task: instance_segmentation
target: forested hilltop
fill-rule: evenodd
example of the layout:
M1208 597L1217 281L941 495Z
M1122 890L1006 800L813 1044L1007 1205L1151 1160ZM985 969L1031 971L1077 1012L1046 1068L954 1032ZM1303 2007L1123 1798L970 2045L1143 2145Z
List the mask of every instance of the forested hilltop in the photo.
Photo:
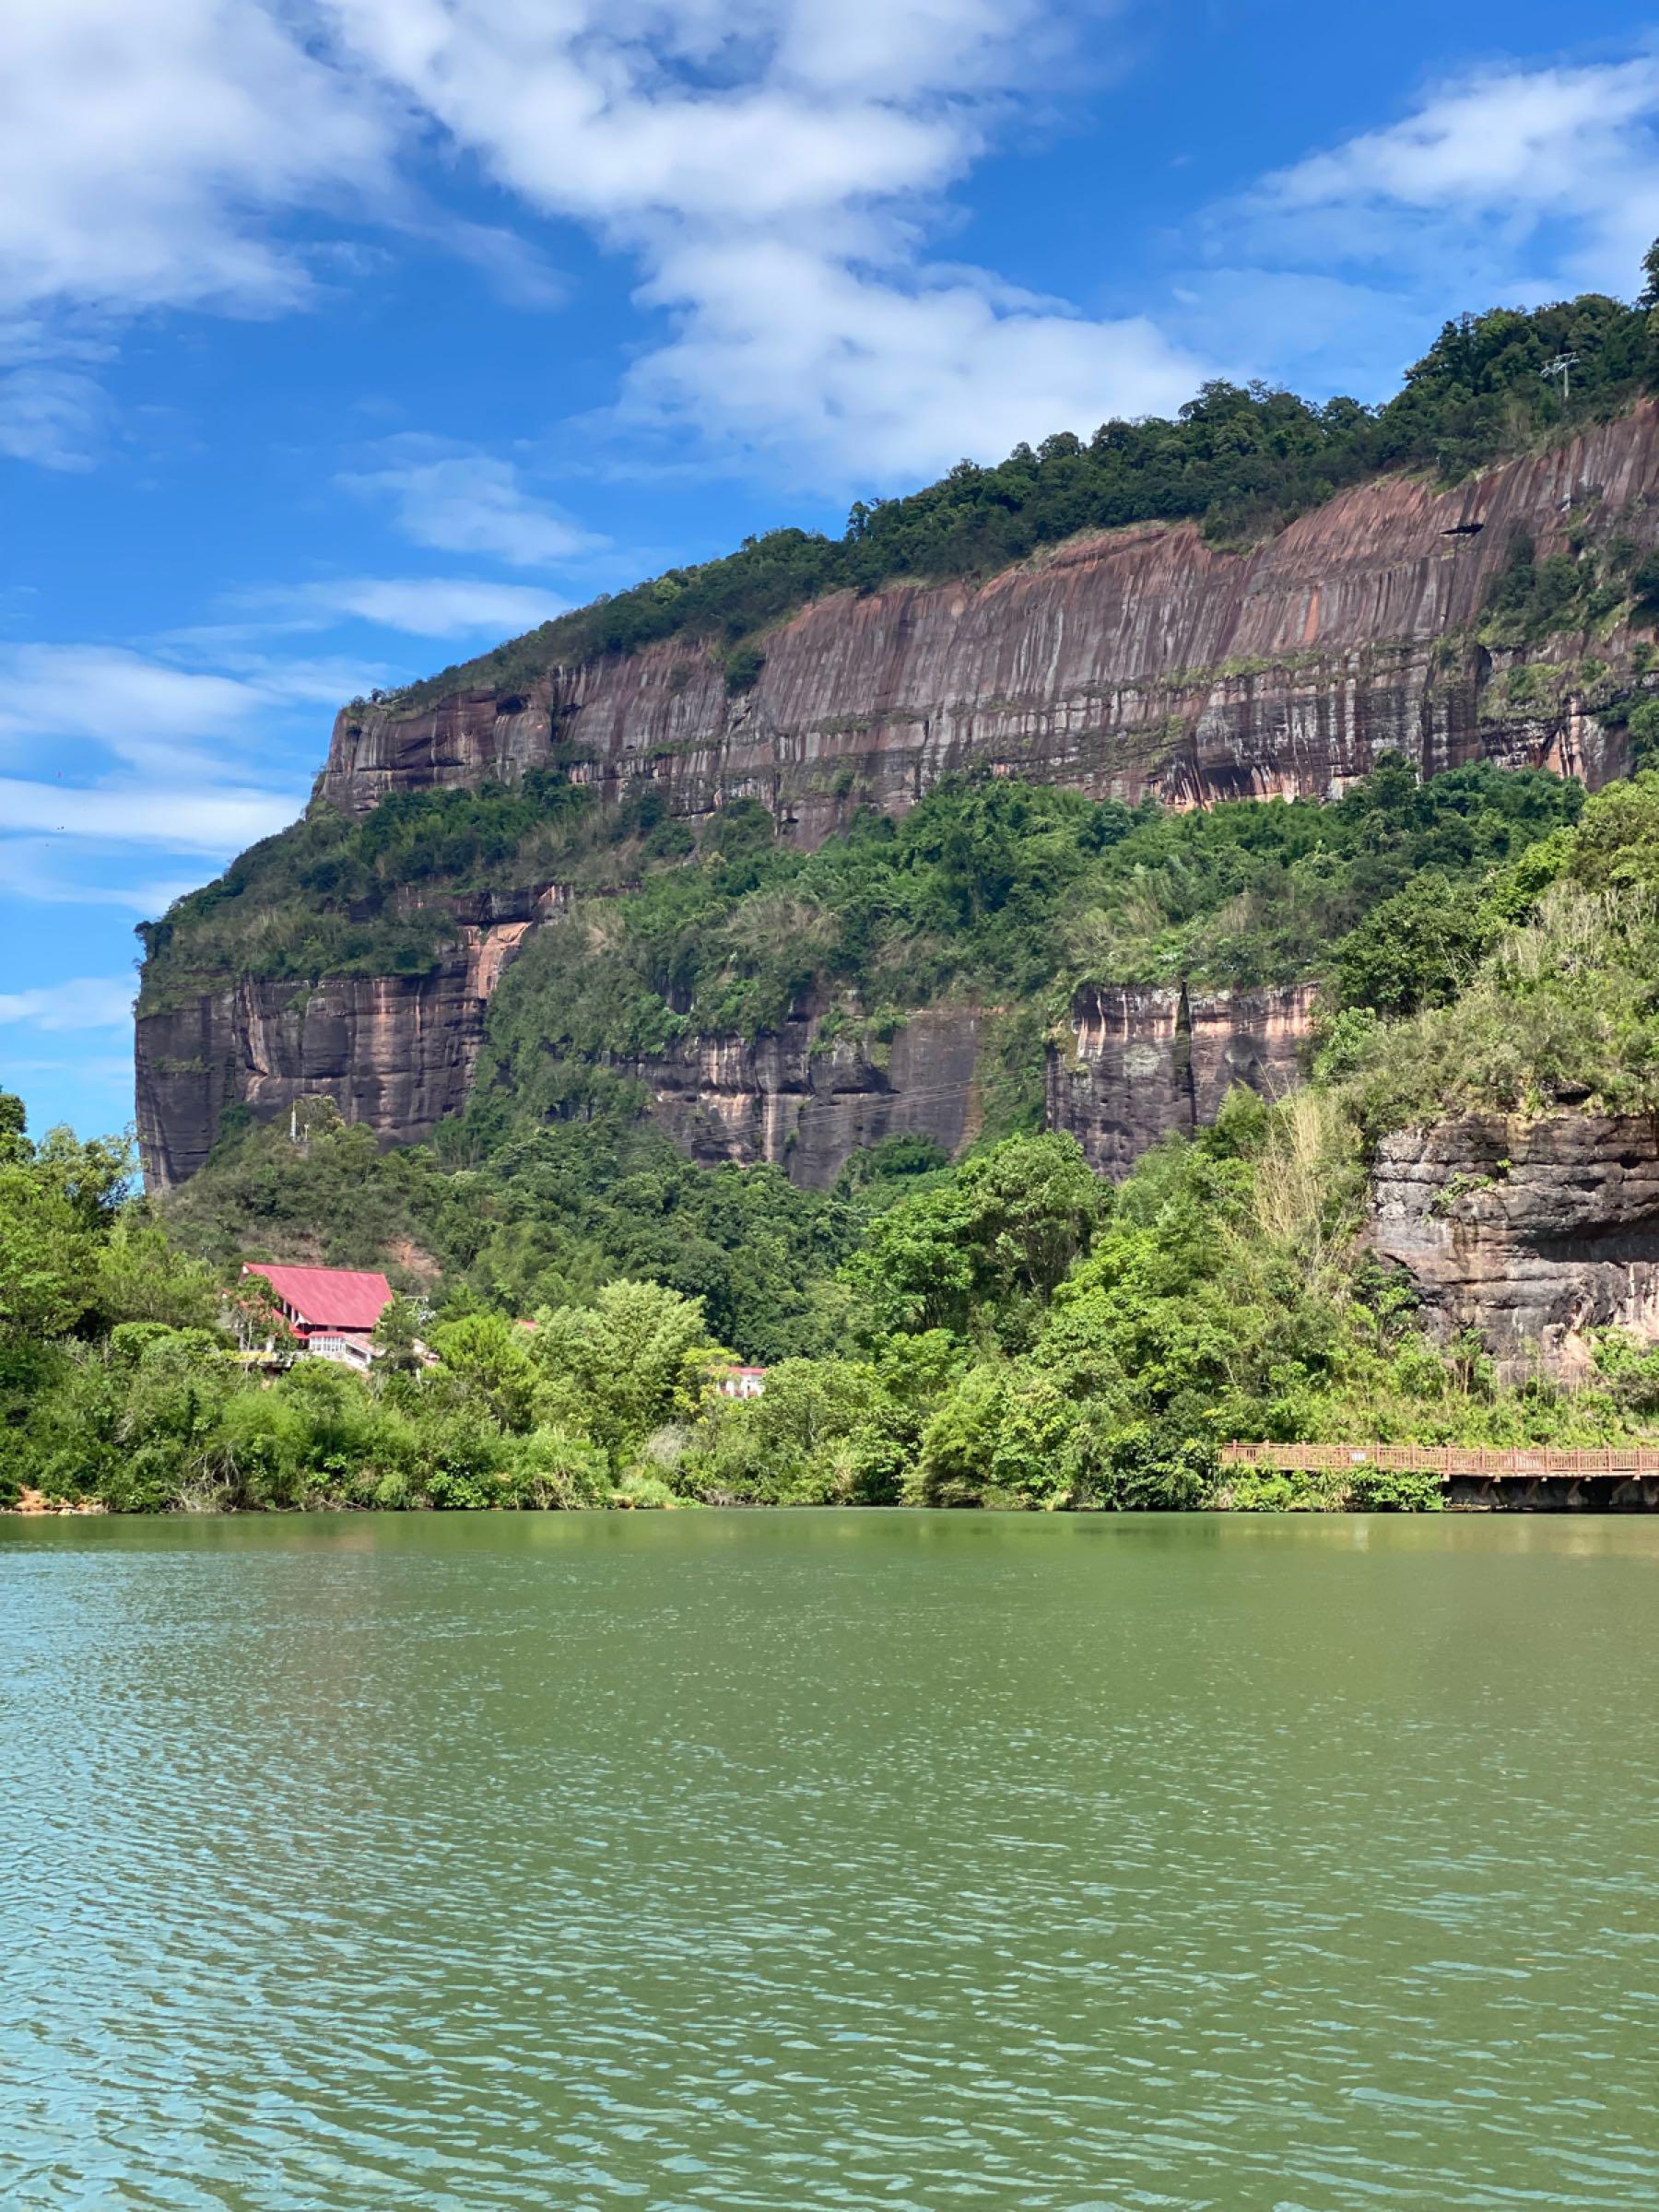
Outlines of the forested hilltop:
M241 1125L162 1217L132 1192L121 1147L27 1138L15 1100L0 1111L0 1483L106 1505L556 1505L724 1501L1109 1506L1431 1505L1428 1481L1366 1471L1338 1484L1218 1468L1226 1437L1593 1442L1655 1433L1659 1358L1616 1328L1596 1336L1593 1371L1570 1389L1541 1371L1506 1386L1477 1339L1430 1335L1408 1277L1378 1262L1365 1240L1368 1151L1385 1132L1461 1102L1524 1112L1659 1112L1659 774L1644 772L1590 799L1554 780L1477 771L1418 790L1372 786L1336 808L1241 807L1186 825L1148 819L1100 840L1087 805L1049 826L1078 877L1136 836L1188 837L1159 863L1201 879L1212 846L1234 867L1302 868L1350 923L1334 944L1312 1083L1276 1105L1238 1090L1208 1132L1158 1147L1115 1191L1089 1172L1071 1138L1014 1128L953 1165L913 1138L854 1156L830 1192L797 1191L776 1170L694 1169L616 1096L590 1098L577 1118L500 1117L488 1100L439 1146L383 1152L320 1101L298 1127ZM391 1261L406 1291L382 1324L383 1360L369 1380L311 1359L264 1386L241 1363L222 1295L241 1255ZM940 803L943 848L1030 795L977 786ZM712 1385L734 1353L769 1365L764 1396L734 1403ZM1117 884L1115 896L1160 930L1150 866ZM1224 945L1251 912L1238 891L1209 905ZM1044 850L1029 820L1009 853Z
M1315 406L1286 391L1213 381L1172 419L1109 420L1088 440L1061 431L991 467L963 461L939 482L907 496L854 504L841 538L789 527L765 533L727 557L680 569L568 613L483 655L386 696L394 712L413 711L468 687L525 685L547 669L688 633L724 646L728 685L745 688L759 665L759 632L803 604L839 591L869 592L895 580L988 574L1077 534L1147 521L1197 520L1215 541L1237 541L1269 532L1345 488L1388 470L1427 469L1447 482L1618 412L1659 382L1659 246L1645 261L1645 288L1633 306L1596 293L1528 312L1503 308L1450 322L1391 401L1373 408L1344 396ZM1572 362L1569 377L1547 373L1564 357ZM1659 594L1659 565L1642 584Z

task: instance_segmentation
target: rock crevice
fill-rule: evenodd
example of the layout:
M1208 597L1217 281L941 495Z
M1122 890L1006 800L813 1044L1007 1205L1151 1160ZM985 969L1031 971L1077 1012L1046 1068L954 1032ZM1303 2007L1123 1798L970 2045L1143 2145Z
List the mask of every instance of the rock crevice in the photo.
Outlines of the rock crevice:
M1047 1071L1047 1124L1075 1135L1095 1171L1119 1179L1150 1146L1172 1131L1189 1135L1214 1120L1229 1090L1238 1083L1269 1099L1280 1097L1300 1080L1316 993L1314 984L1301 983L1252 992L1195 994L1184 987L1087 985L1075 993L1069 1012L1070 1042L1050 1043Z

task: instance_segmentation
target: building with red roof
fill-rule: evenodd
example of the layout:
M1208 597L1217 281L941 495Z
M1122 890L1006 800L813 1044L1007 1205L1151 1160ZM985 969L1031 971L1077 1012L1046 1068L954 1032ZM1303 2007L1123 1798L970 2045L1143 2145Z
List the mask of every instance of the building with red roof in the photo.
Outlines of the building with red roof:
M242 1275L263 1278L270 1287L276 1304L301 1348L358 1364L368 1364L372 1331L394 1294L383 1273L253 1263L243 1265Z
M735 1398L748 1399L764 1394L768 1369L763 1365L728 1364L715 1371L715 1386L720 1394Z

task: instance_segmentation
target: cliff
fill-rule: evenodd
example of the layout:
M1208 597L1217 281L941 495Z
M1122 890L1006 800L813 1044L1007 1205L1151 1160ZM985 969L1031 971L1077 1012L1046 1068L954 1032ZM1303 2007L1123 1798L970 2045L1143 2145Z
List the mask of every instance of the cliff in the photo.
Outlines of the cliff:
M703 1164L767 1162L782 1167L796 1184L823 1188L832 1182L851 1152L900 1134L929 1136L953 1155L976 1135L981 1116L979 1059L985 1018L978 1008L946 1006L915 1012L882 1047L857 1037L827 1037L818 1019L790 1020L781 1031L750 1041L735 1037L693 1037L662 1057L618 1064L644 1085L653 1114L688 1155Z
M1547 557L1584 528L1647 548L1659 543L1659 408L1649 403L1555 451L1510 464L1448 493L1413 477L1384 477L1343 493L1247 552L1217 550L1191 525L1141 525L1077 539L982 583L908 584L811 605L769 633L754 688L732 696L715 654L685 638L547 673L522 692L464 691L409 715L388 704L341 712L318 793L346 812L366 811L391 791L511 777L555 754L608 791L655 783L677 813L697 816L737 795L758 798L811 843L865 805L900 812L944 775L973 764L1135 801L1148 794L1181 806L1238 796L1327 795L1390 749L1406 751L1428 772L1477 759L1553 766L1597 783L1620 765L1618 742L1601 728L1571 679L1549 707L1518 703L1512 668L1555 663L1570 675L1583 637L1496 653L1473 636L1497 578L1522 536ZM1630 641L1617 630L1595 638L1596 657L1616 666Z
M261 1119L275 1119L303 1097L327 1094L348 1121L366 1123L388 1141L419 1142L464 1105L483 1035L487 1005L502 970L531 927L561 901L557 887L524 898L464 902L454 918L455 939L429 971L414 976L326 975L309 987L254 976L188 997L182 1004L140 1011L136 1022L136 1128L147 1186L163 1192L194 1175L210 1152L226 1107L244 1106Z
M340 714L317 792L324 805L360 817L391 793L507 780L548 760L615 800L653 789L685 818L759 798L800 845L815 845L865 805L901 814L944 775L972 767L1135 801L1150 794L1182 808L1226 798L1335 794L1387 751L1404 751L1430 773L1481 758L1605 780L1626 765L1623 726L1594 712L1642 667L1618 588L1601 615L1576 602L1578 627L1506 649L1479 641L1482 611L1518 545L1596 564L1659 545L1659 408L1646 402L1626 416L1444 493L1412 477L1383 477L1343 493L1248 551L1217 549L1192 525L1147 525L1079 537L991 579L841 594L806 607L766 635L758 681L735 694L713 650L683 638L542 673L519 691L464 690L412 713L389 702ZM561 894L534 882L508 893L447 904L441 957L425 973L320 975L307 983L173 975L165 994L147 990L137 1030L137 1120L146 1179L164 1190L201 1166L227 1104L275 1116L299 1096L324 1091L388 1141L419 1139L464 1103L500 969ZM703 1158L782 1159L799 1180L828 1180L851 1145L913 1127L954 1147L971 1122L971 1016L913 1017L882 1065L797 1022L756 1043L701 1037L637 1071L664 1123ZM1074 1050L1051 1055L1048 1110L1103 1171L1119 1173L1155 1135L1206 1120L1234 1077L1273 1090L1292 1078L1308 1007L1295 990L1238 1004L1103 987L1073 1005Z
M1120 1178L1149 1146L1174 1130L1186 1135L1211 1122L1235 1082L1275 1099L1300 1081L1302 1051L1311 1031L1315 990L1300 984L1251 993L1190 994L1187 990L1089 985L1076 993L1070 1010L1071 1045L1049 1047L1046 1088L1047 1125L1074 1135L1096 1171Z
M1387 1137L1380 1147L1373 1179L1373 1242L1380 1254L1410 1271L1430 1318L1442 1335L1473 1328L1492 1354L1505 1380L1520 1381L1536 1365L1571 1379L1590 1363L1589 1331L1610 1325L1628 1327L1650 1341L1659 1334L1659 1135L1649 1119L1564 1112L1531 1122L1495 1114L1470 1116Z

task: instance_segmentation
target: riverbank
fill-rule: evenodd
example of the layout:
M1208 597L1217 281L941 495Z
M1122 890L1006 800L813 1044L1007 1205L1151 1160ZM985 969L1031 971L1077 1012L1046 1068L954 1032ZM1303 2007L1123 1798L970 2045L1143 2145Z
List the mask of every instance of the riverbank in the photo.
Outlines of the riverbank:
M1637 1513L1659 1512L1659 1482L1605 1477L1537 1477L1512 1481L1456 1477L1440 1489L1359 1501L1324 1478L1274 1473L1235 1477L1206 1500L1179 1508L1132 1509L1056 1500L1038 1509L1021 1501L984 1498L957 1508L900 1502L852 1509L887 1515L938 1514L1115 1519L1136 1511L1176 1512L1192 1516L1432 1514L1444 1513ZM286 1519L344 1514L363 1518L542 1515L606 1515L717 1511L809 1516L850 1509L833 1500L817 1503L667 1496L648 1500L622 1497L568 1505L509 1503L439 1507L419 1503L382 1506L327 1496L287 1503L253 1505L194 1500L187 1503L117 1510L98 1500L50 1500L36 1490L0 1509L0 1519L164 1518L174 1519Z

